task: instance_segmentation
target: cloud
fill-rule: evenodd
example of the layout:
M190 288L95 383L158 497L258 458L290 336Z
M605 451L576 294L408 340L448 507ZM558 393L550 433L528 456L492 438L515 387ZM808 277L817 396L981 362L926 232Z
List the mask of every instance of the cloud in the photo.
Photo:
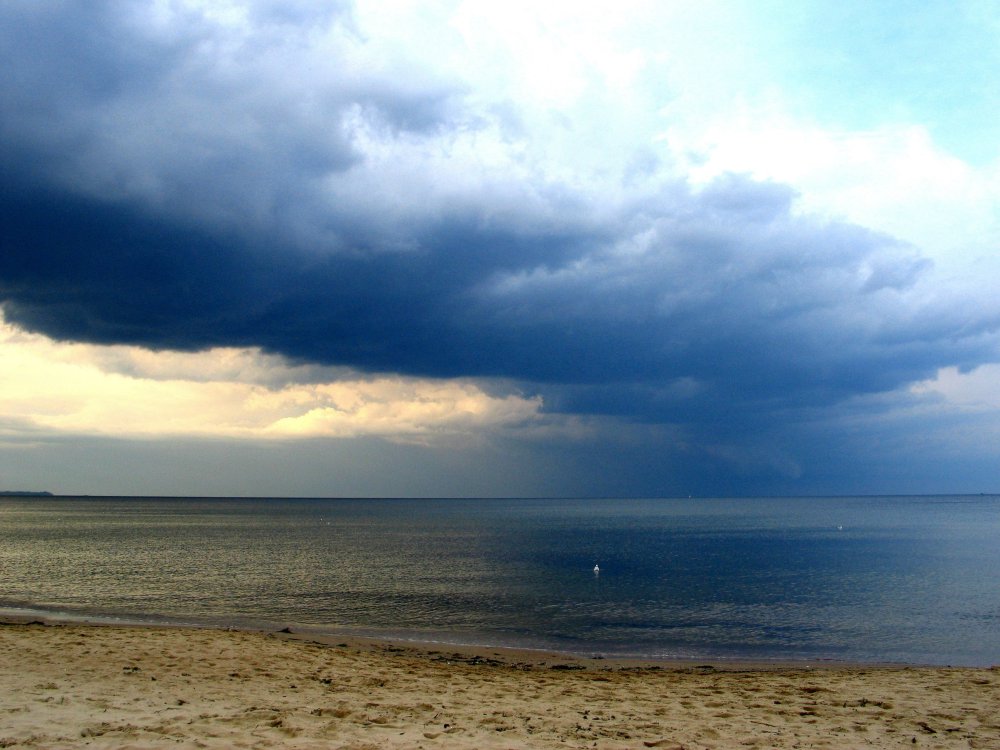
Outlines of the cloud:
M517 226L516 219L482 228L464 213L438 219L411 237L417 250L318 255L287 246L266 246L186 228L132 209L67 198L6 201L5 227L12 251L0 262L9 320L60 338L187 350L216 346L250 346L320 364L432 377L496 377L551 384L668 383L687 377L731 399L838 397L857 391L890 389L926 377L945 364L972 364L993 354L996 304L981 303L975 314L926 301L917 284L928 265L913 248L861 228L792 215L790 192L779 186L726 177L698 192L676 185L639 205L625 206L608 222L552 229Z
M447 119L455 82L398 76L394 68L373 69L352 26L347 6L333 3L322 13L291 6L279 10L271 3L210 5L141 3L132 5L101 1L85 5L15 2L4 7L4 63L17 73L0 84L5 103L2 153L7 165L23 178L105 201L138 203L179 220L246 233L306 233L310 242L337 246L338 236L325 232L318 213L324 177L347 170L360 159L351 132L362 125L403 132L431 130Z
M518 428L538 421L540 401L515 394L492 395L470 382L451 381L439 382L398 377L363 378L341 371L294 365L251 349L215 349L199 353L155 352L135 347L58 343L37 334L26 334L4 323L0 328L0 411L6 418L8 435L70 434L144 438L177 436L251 439L380 437L387 440L426 443L463 436L465 440L503 428Z
M0 79L0 303L9 324L59 341L88 343L86 361L70 362L55 343L47 351L92 391L27 389L20 405L7 399L4 413L59 430L173 431L234 434L422 436L512 426L569 433L661 428L674 453L795 478L805 472L783 436L876 394L899 393L951 366L965 370L999 360L1000 304L986 282L940 274L955 219L935 221L927 207L954 191L977 198L968 212L980 242L990 231L997 184L938 150L920 126L841 134L800 126L780 113L757 126L760 101L710 117L708 100L740 101L727 72L743 67L752 46L732 46L699 95L697 70L711 57L682 31L699 14L694 5L665 10L671 50L656 52L641 24L610 24L571 8L498 10L443 4L416 16L384 14L377 5L252 2L94 3L11 2L0 8L0 61L12 74ZM929 255L915 231L899 231L915 213L936 239ZM127 418L111 394L146 405ZM767 66L761 62L751 90L766 89ZM480 13L492 14L498 34L484 34ZM724 36L742 23L733 16L716 32Z
M662 135L680 153L688 154L691 179L706 183L736 169L759 180L772 180L794 186L799 193L796 211L846 220L892 235L921 248L941 268L969 285L970 267L979 266L970 274L977 277L985 271L996 273L994 248L1000 239L1000 228L995 209L1000 193L1000 163L978 170L936 145L923 125L888 125L865 131L829 130L813 124L804 126L772 106L754 109L744 106L737 115L687 129L674 126Z
M1000 391L995 387L1000 378L1000 365L988 364L963 372L955 367L947 367L937 372L933 378L913 384L910 389L913 393L928 396L936 396L964 410L980 411L992 414L1000 409Z

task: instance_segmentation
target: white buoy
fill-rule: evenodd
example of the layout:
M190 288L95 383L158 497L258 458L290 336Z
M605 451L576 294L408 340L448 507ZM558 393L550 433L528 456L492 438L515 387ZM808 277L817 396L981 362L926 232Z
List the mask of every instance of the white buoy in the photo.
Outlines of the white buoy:
M596 563L592 571L596 574L599 574L600 570L598 563L597 565Z

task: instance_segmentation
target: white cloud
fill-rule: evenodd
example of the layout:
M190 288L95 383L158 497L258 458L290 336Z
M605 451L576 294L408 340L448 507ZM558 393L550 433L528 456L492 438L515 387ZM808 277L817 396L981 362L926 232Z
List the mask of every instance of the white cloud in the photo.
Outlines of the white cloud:
M746 173L757 179L778 181L792 186L799 192L798 211L844 219L907 241L932 258L945 277L962 277L998 269L1000 241L1000 167L976 168L936 145L925 128L918 124L903 124L866 131L833 130L797 120L783 113L774 102L762 107L744 106L740 111L719 118L704 129L677 128L665 131L662 137L677 154L685 154L689 177L696 183L706 183L726 172Z
M964 411L978 411L995 412L1000 411L1000 363L981 366L969 372L961 372L958 368L952 367L940 369L934 378L914 384L911 389L913 393L921 395L937 395L950 405Z
M800 193L796 210L850 221L908 242L935 261L938 278L977 285L984 274L1000 274L1000 161L984 166L971 165L933 140L929 124L886 113L872 129L837 128L803 115L793 92L781 89L782 74L795 62L760 44L778 39L750 5L714 1L662 3L630 2L610 10L603 4L464 3L437 5L435 14L416 12L411 16L361 12L361 25L380 33L396 28L396 42L414 42L402 31L414 22L434 39L435 49L422 56L461 76L468 85L466 104L489 120L493 108L505 102L519 128L479 129L474 142L447 154L451 168L435 165L433 173L469 187L461 171L472 163L486 168L477 179L486 180L488 172L540 184L557 182L593 198L595 207L640 198L642 184L624 184L636 173L628 166L647 156L647 191L679 177L703 184L730 171L790 185ZM476 153L492 153L488 167Z
M392 440L424 442L507 427L530 425L538 420L542 400L513 394L492 395L471 381L384 377L359 378L337 368L298 367L254 349L219 348L197 353L146 350L135 347L59 343L0 322L0 413L9 424L19 423L25 432L47 432L130 437L197 436L252 438L336 437L377 436Z

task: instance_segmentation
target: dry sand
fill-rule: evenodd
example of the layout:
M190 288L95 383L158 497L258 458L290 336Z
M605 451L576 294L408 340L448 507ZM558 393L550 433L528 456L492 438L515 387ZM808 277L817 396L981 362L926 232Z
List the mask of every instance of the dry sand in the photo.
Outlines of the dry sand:
M435 651L370 642L320 644L297 636L212 630L9 624L0 625L0 747L188 748L708 748L879 747L1000 748L1000 670L959 668L805 667L710 668L703 666L636 667L619 663L513 652Z

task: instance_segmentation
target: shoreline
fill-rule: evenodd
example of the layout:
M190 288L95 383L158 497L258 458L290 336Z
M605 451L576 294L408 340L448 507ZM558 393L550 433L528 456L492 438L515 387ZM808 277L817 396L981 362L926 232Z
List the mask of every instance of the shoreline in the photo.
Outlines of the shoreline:
M1000 668L913 667L904 665L639 663L490 648L433 648L359 638L317 640L312 634L193 628L13 622L3 617L0 632L0 747L95 747L420 748L623 748L832 747L1000 747Z
M0 612L0 628L55 628L117 630L137 633L158 631L201 633L244 634L329 648L347 648L356 651L402 653L429 660L460 664L482 664L526 670L545 669L598 672L607 671L681 671L758 672L857 669L887 670L900 669L993 669L993 667L961 667L891 663L871 663L825 660L686 658L652 658L625 656L595 656L551 649L474 644L364 635L348 632L312 631L308 629L219 626L200 624L125 622L63 618L56 616L19 616Z
M652 656L603 652L585 652L541 646L467 642L457 639L403 636L398 631L375 633L371 630L272 623L241 624L187 620L156 615L128 615L68 613L29 607L0 607L0 625L32 625L185 630L256 633L327 646L348 642L351 646L380 645L431 655L446 651L465 658L491 658L503 661L515 660L521 664L544 664L561 661L573 664L574 668L607 666L640 669L678 669L708 667L721 671L749 671L787 669L826 669L849 668L894 669L907 668L955 668L988 669L996 665L962 665L876 661L840 660L832 658L755 658L739 656L729 657L714 655L686 656Z

